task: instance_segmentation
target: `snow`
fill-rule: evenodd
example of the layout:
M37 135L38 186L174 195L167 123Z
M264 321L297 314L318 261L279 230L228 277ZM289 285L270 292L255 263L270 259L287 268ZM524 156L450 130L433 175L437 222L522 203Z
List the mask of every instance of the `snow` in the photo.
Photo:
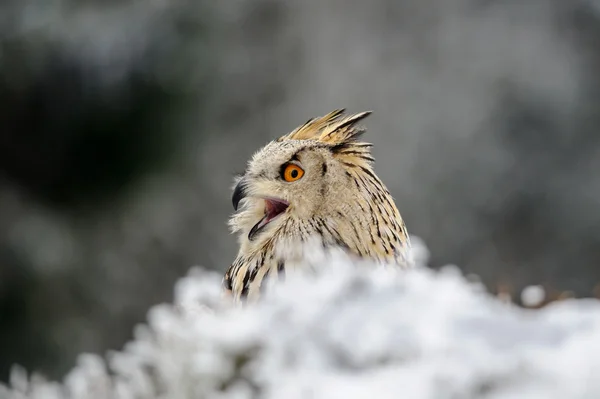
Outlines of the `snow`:
M600 302L592 299L571 299L554 303L537 310L522 309L487 294L481 285L465 279L455 266L436 272L422 266L405 272L390 269L361 267L339 253L313 256L310 261L321 265L316 274L287 276L285 282L275 285L261 303L243 308L230 307L221 299L220 275L197 267L176 284L174 304L157 305L149 311L147 325L137 326L134 339L121 351L103 358L85 353L62 383L48 381L37 375L30 376L20 367L14 367L9 387L0 387L0 399L201 398L287 398L370 398L448 399L465 398L507 399L598 398L600 384ZM421 247L415 259L428 259L428 252ZM539 298L534 287L529 296Z
M542 304L545 298L545 292L544 288L540 285L532 285L534 286L529 286L524 289L521 294L521 300L524 305L528 307L534 307L538 306Z

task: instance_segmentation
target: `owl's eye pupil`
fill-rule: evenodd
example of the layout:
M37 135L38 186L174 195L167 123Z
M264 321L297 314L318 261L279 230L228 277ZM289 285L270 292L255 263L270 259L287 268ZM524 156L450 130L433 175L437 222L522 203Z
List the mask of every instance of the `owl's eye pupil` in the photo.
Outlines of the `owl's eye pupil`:
M294 170L291 171L291 177L294 178L298 177L298 171L294 169Z

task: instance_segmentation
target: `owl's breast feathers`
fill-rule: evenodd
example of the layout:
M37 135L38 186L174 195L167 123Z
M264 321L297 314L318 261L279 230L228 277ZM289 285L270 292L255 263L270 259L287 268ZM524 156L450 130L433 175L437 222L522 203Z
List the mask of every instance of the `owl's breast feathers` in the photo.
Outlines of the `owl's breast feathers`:
M363 214L351 216L340 212L335 222L319 218L310 219L305 222L291 220L282 227L275 236L258 243L250 250L241 251L225 274L223 281L224 289L232 294L234 302L247 300L251 302L259 298L261 291L265 284L284 280L286 272L293 272L297 267L302 267L305 256L312 251L323 249L341 249L348 254L357 258L369 259L381 264L410 267L408 256L410 245L402 219L389 219L381 218L372 212L373 205L365 205Z

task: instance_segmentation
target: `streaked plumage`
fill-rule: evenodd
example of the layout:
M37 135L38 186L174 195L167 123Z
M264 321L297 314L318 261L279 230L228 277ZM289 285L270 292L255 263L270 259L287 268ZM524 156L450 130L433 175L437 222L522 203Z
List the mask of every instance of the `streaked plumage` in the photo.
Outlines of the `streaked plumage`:
M239 234L240 249L237 257L225 274L223 282L225 289L232 294L235 301L259 298L261 285L266 278L277 278L302 261L303 247L307 242L316 240L324 247L338 247L357 257L373 259L381 263L409 266L408 253L410 244L405 224L388 190L374 172L370 144L357 140L366 130L356 124L371 113L367 112L345 116L342 110L336 110L322 117L310 120L290 133L266 145L252 157L244 174L237 183L233 195L234 208L239 211L230 218L231 229Z

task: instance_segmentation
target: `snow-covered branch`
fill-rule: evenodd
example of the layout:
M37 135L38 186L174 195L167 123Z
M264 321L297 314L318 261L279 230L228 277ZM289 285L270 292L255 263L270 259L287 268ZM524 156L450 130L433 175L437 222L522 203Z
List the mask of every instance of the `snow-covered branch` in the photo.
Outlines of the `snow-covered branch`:
M596 398L600 390L600 302L593 300L570 300L554 303L539 310L527 310L505 303L490 295L481 286L468 282L454 267L435 272L423 267L406 272L360 267L340 255L313 261L328 265L315 275L292 275L274 287L262 303L241 310L224 305L220 293L220 275L196 267L176 285L174 305L159 305L150 310L147 325L137 327L134 340L121 351L103 358L93 355L81 355L77 365L61 384L49 382L38 376L28 376L20 367L13 370L10 387L0 387L0 398L30 399L273 398L378 398L442 399L447 398L540 398Z

